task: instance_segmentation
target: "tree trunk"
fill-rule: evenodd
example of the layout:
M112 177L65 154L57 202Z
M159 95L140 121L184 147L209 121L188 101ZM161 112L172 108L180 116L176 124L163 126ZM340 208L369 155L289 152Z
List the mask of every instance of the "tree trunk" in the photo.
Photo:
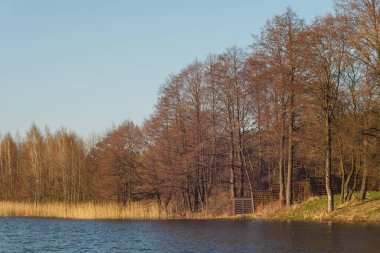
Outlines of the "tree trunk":
M357 185L358 169L354 169L356 170L355 173L353 184L353 187L352 188L348 190L347 197L346 196L347 201L351 200L352 198L352 196L355 190Z
M236 178L234 166L235 166L235 161L234 156L235 154L234 145L232 145L230 153L230 190L231 198L235 198L236 196Z
M332 136L331 129L331 118L329 114L327 115L326 124L326 165L325 170L326 176L326 189L328 204L328 213L332 212L334 209L334 198L333 193L331 189L331 181L332 161L332 139L331 134Z
M341 180L341 198L340 196L341 203L345 202L345 191L344 187L345 183L345 170L344 166L343 153L341 149L340 156L340 164L342 177Z
M244 175L245 173L244 169L243 154L243 148L242 146L240 134L239 135L239 146L238 144L239 150L239 154L237 155L238 159L238 163L240 168L239 179L239 195L240 197L244 197L245 191L244 186L245 188L245 179Z
M284 83L284 74L282 75L281 96L281 132L280 149L279 170L279 200L282 205L286 205L285 188L285 157L285 131L286 113L286 109Z
M292 205L293 201L292 191L293 181L292 183L293 171L293 149L292 138L290 134L289 138L289 142L288 146L289 150L288 159L287 178L286 191L286 205L288 206Z
M288 163L287 174L286 195L286 205L289 206L293 204L293 192L292 194L293 188L293 168L294 154L293 133L295 116L293 106L294 100L294 96L292 93L291 97L290 106L290 120L288 130Z
M232 126L230 126L230 149L230 188L231 198L235 198L236 196L237 191L236 182L235 163L236 163L235 158L235 145L234 140L235 142L234 133L232 129ZM231 122L230 124L232 124Z
M285 205L285 185L284 166L284 157L285 141L285 137L282 133L281 144L280 154L279 167L279 200L282 205Z
M245 172L246 174L249 187L250 196L252 204L252 212L255 212L254 198L253 193L253 189L251 179L248 171L247 164L245 158L244 153L245 152L241 151L243 163L244 163ZM252 164L250 159L248 155L248 159L251 169L252 171L253 169Z
M347 176L346 180L344 184L343 193L344 197L342 202L345 202L349 200L349 191L352 189L349 189L349 185L353 175L356 169L356 162L355 155L355 151L353 151L352 156L351 169L348 175ZM355 189L355 185L352 190L354 191Z
M364 168L363 175L361 185L360 196L360 200L364 200L366 198L367 186L368 171L366 159L366 154L364 154L363 157L363 170Z

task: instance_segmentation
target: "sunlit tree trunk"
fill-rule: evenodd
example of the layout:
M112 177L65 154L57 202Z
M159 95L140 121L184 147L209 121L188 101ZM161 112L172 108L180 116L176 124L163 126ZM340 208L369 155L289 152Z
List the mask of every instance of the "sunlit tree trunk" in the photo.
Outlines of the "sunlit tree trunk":
M328 211L329 213L333 211L334 209L334 198L333 193L331 187L331 181L332 161L332 140L331 142L332 137L331 128L331 115L328 113L325 124L326 124L326 136L325 134L326 142L326 158L325 175L326 189L328 204Z

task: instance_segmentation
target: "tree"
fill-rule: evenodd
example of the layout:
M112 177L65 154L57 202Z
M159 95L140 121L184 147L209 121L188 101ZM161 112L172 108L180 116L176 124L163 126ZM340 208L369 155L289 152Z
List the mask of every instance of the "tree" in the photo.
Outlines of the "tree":
M336 18L327 15L325 18L316 20L310 28L308 33L305 33L305 38L308 42L305 58L310 60L309 70L311 74L310 79L310 93L312 102L315 106L315 108L322 119L323 128L325 133L325 174L326 188L328 203L328 212L334 211L334 202L333 193L331 189L332 159L332 134L333 121L339 95L339 91L342 81L342 74L345 68L345 58L347 51L347 47L345 43L345 34L342 30Z
M365 79L368 87L372 87L367 91L369 99L367 105L367 109L371 108L372 112L370 113L366 112L367 117L374 112L373 102L370 102L377 89L380 87L380 0L352 0L346 1L338 0L336 6L337 13L343 17L345 22L345 27L348 32L348 42L353 49L356 56L365 66L364 71ZM366 193L366 188L368 175L367 160L366 153L363 157L364 159L363 174L360 198L364 200ZM367 124L363 126L365 133L376 132L375 134L366 135L363 143L368 143L368 138L378 141L380 130L377 128L371 128L368 124L368 120L362 121ZM364 149L366 149L366 144Z
M285 13L280 16L277 16L267 23L259 38L258 37L254 47L259 53L265 63L271 69L273 89L276 100L276 119L279 119L278 127L279 131L278 146L279 144L279 174L280 196L280 201L283 202L285 196L287 206L293 203L292 196L293 175L295 150L294 132L296 127L296 112L299 105L297 101L297 97L300 91L301 80L300 61L301 57L298 43L299 37L304 29L304 21L298 17L291 9L287 9ZM286 186L284 188L285 176L284 171L285 167L285 161L287 161ZM287 150L285 150L286 143L285 142L287 136Z
M113 200L124 204L137 198L137 193L135 189L139 179L137 174L139 165L139 157L142 151L143 140L140 129L131 122L127 121L114 130L108 132L104 138L92 148L90 156L95 166L95 172L96 176L94 178L96 187L95 192L96 198L105 201Z

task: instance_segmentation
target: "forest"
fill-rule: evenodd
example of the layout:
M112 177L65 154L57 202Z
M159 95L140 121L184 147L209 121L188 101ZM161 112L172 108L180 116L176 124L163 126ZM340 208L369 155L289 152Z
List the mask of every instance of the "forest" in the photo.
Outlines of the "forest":
M245 49L232 47L219 54L211 54L203 60L194 61L175 74L170 75L161 87L154 111L141 127L128 120L102 135L86 140L72 132L62 129L55 132L32 125L23 138L6 134L0 137L0 200L41 203L58 202L70 203L101 202L117 202L121 205L142 200L156 201L163 209L175 212L200 212L211 209L236 197L250 197L253 190L269 189L273 184L279 184L279 201L286 206L294 204L292 187L295 179L313 176L325 178L329 212L334 211L334 199L330 184L332 176L342 178L341 201L348 201L358 185L360 198L365 200L368 184L380 181L380 0L338 0L335 4L335 12L308 23L289 8L282 14L269 19L259 34L252 36L252 44Z

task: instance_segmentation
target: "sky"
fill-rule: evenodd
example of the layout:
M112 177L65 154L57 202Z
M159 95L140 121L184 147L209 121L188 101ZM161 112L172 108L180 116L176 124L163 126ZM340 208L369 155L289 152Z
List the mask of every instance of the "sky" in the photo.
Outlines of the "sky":
M8 133L24 135L33 122L42 129L47 126L54 131L63 127L84 137L94 134L102 134L107 129L128 119L140 125L153 113L159 89L169 75L174 74L196 59L203 60L211 53L222 53L226 48L234 46L246 48L253 42L252 34L258 34L267 20L285 11L286 7L291 7L299 16L309 22L317 16L322 16L333 11L333 0L148 0L17 0L0 0L0 134Z

